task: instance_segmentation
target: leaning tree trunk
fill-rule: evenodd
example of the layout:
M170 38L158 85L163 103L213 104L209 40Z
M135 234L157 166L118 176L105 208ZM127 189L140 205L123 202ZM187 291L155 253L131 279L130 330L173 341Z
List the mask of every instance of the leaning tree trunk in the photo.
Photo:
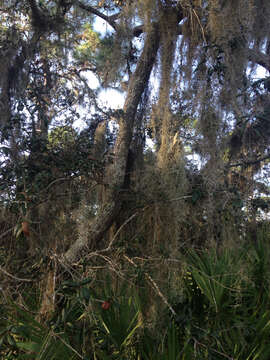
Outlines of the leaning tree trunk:
M100 209L94 221L91 226L90 235L87 239L79 237L64 255L65 259L69 262L75 262L83 250L85 250L90 243L94 244L99 242L115 220L120 210L122 204L121 197L121 191L124 181L126 170L127 157L132 138L135 117L138 105L144 90L148 83L149 79L156 57L159 46L159 29L156 24L146 36L144 47L135 71L131 78L126 99L121 117L119 121L119 131L115 147L114 162L112 166L109 170L110 178L110 184L107 195L106 203Z

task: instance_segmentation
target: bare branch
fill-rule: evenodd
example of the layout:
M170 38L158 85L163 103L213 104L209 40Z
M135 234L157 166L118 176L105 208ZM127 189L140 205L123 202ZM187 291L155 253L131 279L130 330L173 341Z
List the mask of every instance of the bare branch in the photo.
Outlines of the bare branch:
M266 70L270 72L270 56L263 53L258 50L250 49L248 49L248 57L249 61L256 63L261 66L265 68Z
M254 165L259 163L268 159L270 159L270 153L268 153L268 154L262 157L255 160L243 160L243 161L238 163L232 164L229 165L230 168L233 167L243 166Z
M145 275L147 279L150 283L152 287L156 290L157 294L159 295L162 300L166 305L174 316L178 315L176 313L164 295L161 291L156 283L150 275L146 272ZM124 255L124 258L135 267L137 268L138 267L136 263L131 259L128 256Z
M9 273L0 266L0 271L9 277L17 281L24 282L33 282L33 280L29 279L19 278Z
M9 229L0 235L0 239L7 235L8 234L13 231L14 228L13 227Z
M111 240L108 246L104 251L107 251L111 249L114 242L118 235L121 231L132 219L138 215L138 213L135 213L125 221L119 228L112 239Z
M115 14L111 16L107 16L95 8L89 5L87 5L83 3L80 1L76 1L77 5L82 9L95 15L101 18L106 21L110 25L115 29L113 30L117 30L117 23L116 25L115 20L119 15L120 14Z

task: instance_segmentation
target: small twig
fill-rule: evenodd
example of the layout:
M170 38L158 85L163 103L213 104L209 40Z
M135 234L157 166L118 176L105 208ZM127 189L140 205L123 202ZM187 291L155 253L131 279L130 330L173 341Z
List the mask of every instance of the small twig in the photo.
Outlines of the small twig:
M160 261L169 262L174 262L181 263L181 260L177 259L169 258L160 258L162 257L154 258L148 258L138 257L134 257L132 258L140 261L157 261L162 262Z
M206 40L204 30L200 20L195 10L193 8L193 13L194 13L197 20L201 29L203 39L205 43L207 43Z
M209 349L214 352L230 360L234 360L234 358L229 356L226 354L216 350L210 347ZM195 344L197 344L206 348L208 348L207 345L204 344L200 342L195 338L193 337L192 339L194 340Z
M108 246L106 250L110 250L116 238L120 232L123 228L125 226L136 216L137 216L137 213L135 213L127 219L119 228L113 237Z
M66 346L73 352L81 359L84 359L84 357L77 352L76 349L75 349L69 344L59 335L54 333L53 335L54 335Z
M19 278L9 273L0 266L0 271L4 273L6 275L17 281L28 282L33 282L33 280L29 279Z
M145 275L148 280L151 284L152 286L157 292L160 297L163 301L168 307L172 314L175 316L177 315L173 308L172 307L169 303L165 296L164 296L156 283L151 276L147 273L145 273ZM134 263L133 260L128 257L129 256L124 255L124 256L128 262L130 262L133 266L137 268L137 264Z
M56 183L60 181L63 181L70 180L70 178L64 177L60 178L59 178L52 181L48 186L41 190L41 192L44 192L49 190L50 188L51 187Z
M0 235L0 239L5 236L9 233L13 231L14 227L11 228L3 233L3 234Z
M183 196L176 198L166 200L169 202L178 201L190 198L192 198L192 195L185 195L187 196Z

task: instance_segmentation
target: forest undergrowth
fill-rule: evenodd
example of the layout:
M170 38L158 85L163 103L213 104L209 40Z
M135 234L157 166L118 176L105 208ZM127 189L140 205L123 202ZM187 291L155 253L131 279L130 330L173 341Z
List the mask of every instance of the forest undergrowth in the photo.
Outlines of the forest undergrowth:
M69 276L70 269L66 268L52 280L57 282L57 291L46 296L55 296L55 307L53 311L41 314L41 299L44 307L44 295L37 282L19 278L9 278L9 287L1 288L0 325L0 349L1 359L89 359L101 360L116 359L139 360L228 359L250 360L259 359L269 359L270 313L269 288L270 271L269 262L269 232L266 228L258 233L257 239L238 239L238 245L227 244L182 250L174 259L163 254L158 257L131 256L131 250L121 246L108 253L99 254L99 260L94 261L89 258L72 269L73 279ZM56 259L48 259L48 264L36 264L36 268L25 265L25 278L32 273L32 280L38 272L38 267L48 266L49 271L55 271Z

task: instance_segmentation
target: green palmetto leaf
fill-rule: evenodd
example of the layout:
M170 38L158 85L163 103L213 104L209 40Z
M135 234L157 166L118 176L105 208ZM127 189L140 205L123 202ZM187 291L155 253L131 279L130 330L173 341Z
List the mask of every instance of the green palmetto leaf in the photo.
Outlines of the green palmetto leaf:
M166 355L166 360L176 360L180 359L181 354L181 350L179 340L179 335L175 323L172 323L169 329L168 334L167 346L168 348Z
M141 325L139 318L140 310L136 309L131 297L127 302L124 298L119 304L113 303L110 309L102 311L100 315L102 324L106 332L109 336L115 345L119 350L128 346L134 335L136 331Z
M205 253L198 255L195 251L190 251L189 260L191 264L190 268L190 272L197 285L208 300L210 304L215 310L216 313L225 308L233 292L236 291L235 283L237 278L237 273L235 269L231 269L230 258L230 254L226 252L218 257L216 253Z
M36 354L39 352L41 347L38 343L31 341L27 342L18 342L16 343L17 347L23 350L29 351Z
M1 331L2 335L1 338L5 337L9 344L18 350L18 359L23 359L48 360L53 360L72 359L76 351L70 346L68 337L63 333L59 334L48 326L43 325L36 320L33 315L26 310L21 308L14 303L10 302L10 310L11 318L7 321L12 325L8 325L5 330Z

